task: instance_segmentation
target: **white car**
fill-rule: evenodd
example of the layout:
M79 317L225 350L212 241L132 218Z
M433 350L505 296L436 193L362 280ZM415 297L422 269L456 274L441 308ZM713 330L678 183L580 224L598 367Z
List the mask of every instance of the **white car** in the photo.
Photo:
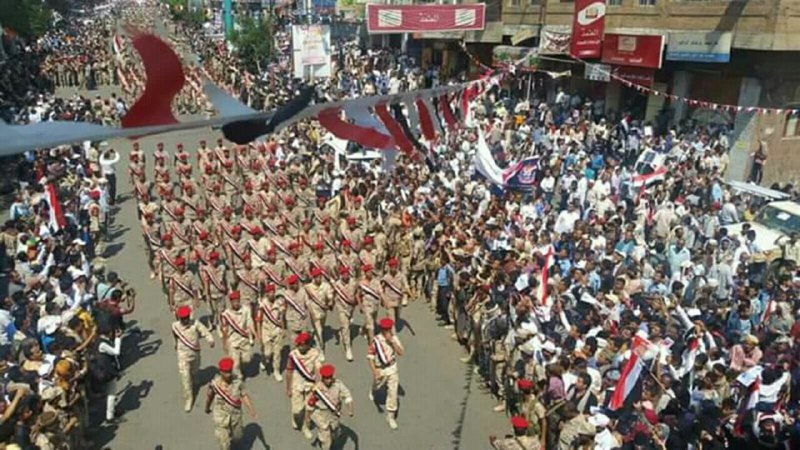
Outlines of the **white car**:
M770 202L761 208L752 221L725 226L729 236L738 236L741 242L745 239L741 236L743 224L747 223L756 234L755 244L762 250L769 261L782 257L780 245L776 242L780 237L787 237L794 233L800 234L800 203L788 200Z
M372 149L358 149L354 151L348 148L349 141L335 137L331 134L327 134L323 139L319 149L325 151L328 147L335 156L334 161L334 170L338 172L343 171L348 165L352 164L363 163L368 164L375 160L382 159L384 155L383 152Z

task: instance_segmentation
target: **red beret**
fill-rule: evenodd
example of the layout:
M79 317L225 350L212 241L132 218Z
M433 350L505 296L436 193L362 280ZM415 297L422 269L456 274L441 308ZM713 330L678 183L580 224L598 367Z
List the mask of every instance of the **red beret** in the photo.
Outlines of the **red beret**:
M236 300L240 299L240 292L238 291L232 291L229 295L229 299L232 300Z
M399 262L397 258L390 258L388 262L388 265L391 267L397 267L399 264Z
M296 336L295 341L294 340L295 345L301 345L309 343L311 339L311 335L309 333L305 332L301 332Z
M245 205L243 209L243 212L246 213L253 213L254 211L253 207L249 205Z
M350 248L351 246L352 245L350 240L345 239L345 240L342 241L341 244L342 247L346 247Z
M322 269L319 268L319 267L315 267L311 269L310 273L312 277L314 277L321 276L323 273Z
M251 189L253 188L253 184L251 180L247 180L246 182L245 180L244 187L246 189ZM249 208L249 205L245 207L248 208Z
M225 358L220 359L218 365L219 370L222 372L228 373L232 371L234 366L234 361L232 358L228 357L223 357Z
M259 227L257 226L250 230L250 234L254 236L260 236L264 234L263 230Z
M339 267L339 273L343 275L345 274L349 274L350 273L350 269L346 266L345 267L344 265Z
M233 234L240 234L242 231L242 227L238 225L236 225L231 228L232 235Z
M324 244L321 242L316 242L314 245L314 249L317 250L323 250L324 248Z
M166 233L162 235L161 238L162 241L172 241L172 235L168 233Z
M90 191L89 193L89 197L94 200L99 200L100 198L100 192L98 191Z
M269 283L265 285L263 290L264 290L265 293L274 292L275 292L276 288L275 284Z
M276 248L273 246L274 247L270 247L267 251L267 254L270 255L275 255L277 252Z
M387 317L380 320L379 323L380 328L384 330L391 330L394 325L394 321L390 318Z
M185 266L186 262L185 258L181 256L177 256L179 257L175 258L174 262L176 266Z
M174 213L179 216L183 216L185 212L184 208L179 206L175 208Z
M510 420L512 427L516 429L527 429L528 427L528 422L524 417L518 416L513 416Z
M233 161L229 160L225 160L223 163L223 166L227 168L229 168L233 166Z
M188 306L179 306L181 307L177 308L176 314L179 319L182 319L190 317L191 313L191 308Z
M517 381L517 385L518 389L523 390L531 390L533 387L533 383L531 380L525 379L520 379Z
M363 244L366 245L371 244L374 242L374 238L370 236L366 236L363 240Z
M326 364L322 366L321 367L319 371L321 377L327 378L332 377L335 373L335 367L330 364Z
M178 143L177 146L178 149L182 149L183 148L183 144L182 143Z
M370 272L373 270L373 266L369 264L364 264L362 267L362 271L366 273Z
M299 279L299 278L297 275L293 274L291 275L289 275L286 279L286 283L289 285L293 285L298 283Z
M352 216L348 216L346 220L348 224L355 224L356 222L356 218Z
M295 250L300 248L300 244L296 241L292 241L289 245L289 250Z
M220 256L219 252L216 251L212 251L209 255L209 259L213 260L217 260L221 257Z
M208 238L208 234L207 232L203 230L204 231L200 231L199 235L198 233L198 238L201 240L205 240Z
M294 203L294 199L291 197L287 197L284 199L284 203L288 206L289 205L293 205Z

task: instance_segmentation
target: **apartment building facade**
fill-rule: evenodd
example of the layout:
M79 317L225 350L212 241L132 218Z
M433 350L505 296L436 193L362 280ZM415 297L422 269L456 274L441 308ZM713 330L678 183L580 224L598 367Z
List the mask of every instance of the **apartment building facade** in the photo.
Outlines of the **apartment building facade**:
M607 111L635 111L639 118L650 121L665 120L675 123L687 119L731 123L733 140L729 177L736 179L745 178L750 162L750 155L760 144L768 148L769 158L765 171L765 181L800 181L800 114L765 112L750 107L792 109L800 106L800 0L606 0L603 54L586 62L601 63L630 80L666 94L697 100L698 103L677 101L669 97L632 89L617 81L594 81L586 78L584 65L573 60L566 49L553 49L553 44L569 39L576 7L572 1L538 0L502 0L499 23L487 22L487 29L500 29L502 36L493 43L464 41L482 58L487 58L487 45L508 45L539 48L540 52L566 62L543 61L541 65L556 69L570 69L573 75L568 82L568 86L588 93L595 100L602 100ZM634 67L626 65L632 61L610 54L624 40L652 53L639 55ZM701 103L742 106L741 110L701 107Z

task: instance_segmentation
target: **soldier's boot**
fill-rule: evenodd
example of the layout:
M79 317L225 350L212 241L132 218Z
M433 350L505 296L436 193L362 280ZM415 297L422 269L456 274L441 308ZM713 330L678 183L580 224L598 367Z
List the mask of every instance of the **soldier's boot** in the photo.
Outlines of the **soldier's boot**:
M345 355L348 362L352 362L354 358L353 355L352 350L349 346L347 349L346 347L346 353Z
M301 428L300 427L297 420L298 418L297 416L291 413L290 414L290 423L293 429L295 430L299 430Z
M184 411L188 413L189 412L192 410L193 402L191 397L190 397L185 400L184 409Z
M387 412L386 416L388 425L390 429L394 430L398 428L398 425L395 419L395 412Z

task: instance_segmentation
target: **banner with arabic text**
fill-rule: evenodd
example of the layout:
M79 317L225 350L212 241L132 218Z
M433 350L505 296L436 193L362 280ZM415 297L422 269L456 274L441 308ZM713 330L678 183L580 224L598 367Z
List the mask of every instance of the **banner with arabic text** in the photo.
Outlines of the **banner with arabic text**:
M483 30L485 26L485 4L480 3L476 4L442 5L435 4L425 5L390 5L366 4L367 28L370 34L401 33L415 33L476 30Z

